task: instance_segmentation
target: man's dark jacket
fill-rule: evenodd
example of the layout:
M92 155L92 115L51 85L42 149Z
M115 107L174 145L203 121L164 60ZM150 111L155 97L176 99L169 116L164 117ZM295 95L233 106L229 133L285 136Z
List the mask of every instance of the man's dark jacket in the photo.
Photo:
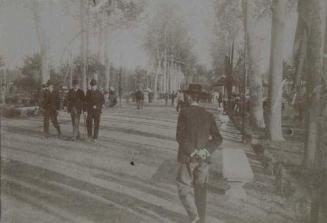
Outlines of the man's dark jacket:
M79 113L79 114L83 111L85 100L85 96L83 90L79 89L76 90L72 89L67 93L64 103L64 106L67 106L67 111L71 113L74 112Z
M103 106L105 102L104 95L98 90L88 90L86 94L85 101L85 108L84 110L90 113L91 112L101 113L102 111L102 106ZM96 108L93 107L96 106Z
M44 93L43 97L42 106L45 111L56 111L60 109L60 98L58 92L54 90L51 93L49 90L45 90Z
M144 95L142 91L141 90L137 90L135 94L135 95L136 100L143 100L144 99Z
M222 143L222 137L219 132L213 115L200 106L191 105L181 110L178 118L176 138L179 144L178 155L178 161L182 163L190 162L190 156L194 151L195 149L199 149L203 148L207 149L210 154Z

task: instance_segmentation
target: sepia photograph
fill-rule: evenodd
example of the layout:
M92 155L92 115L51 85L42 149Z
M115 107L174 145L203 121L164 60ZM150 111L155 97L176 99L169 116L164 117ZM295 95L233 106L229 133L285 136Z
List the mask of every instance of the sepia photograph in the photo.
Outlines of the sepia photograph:
M0 223L327 223L327 0L0 0Z

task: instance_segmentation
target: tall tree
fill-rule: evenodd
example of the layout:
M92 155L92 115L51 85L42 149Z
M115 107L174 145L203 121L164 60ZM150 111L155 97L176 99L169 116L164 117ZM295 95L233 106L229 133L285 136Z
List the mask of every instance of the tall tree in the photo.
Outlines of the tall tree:
M246 68L249 78L250 102L250 122L253 128L265 128L265 125L263 113L263 88L262 84L263 80L263 75L258 69L258 62L255 54L256 40L255 35L257 30L255 29L257 24L256 7L256 2L254 1L242 0L244 25L244 30L246 37L246 42L244 43L246 46L246 54L247 61Z
M184 74L189 74L195 64L195 59L192 50L192 44L188 35L183 17L179 14L178 8L175 4L164 2L160 2L157 12L148 24L144 46L150 58L153 58L152 62L157 68L157 76L159 71L163 68L164 80L163 87L164 85L164 91L170 91L170 83L169 78L173 78L169 74L169 72L173 66L174 62L178 62L180 66L183 63L182 69ZM155 87L154 91L158 90ZM158 77L154 78L158 80Z
M88 28L87 21L87 4L86 0L80 0L80 18L81 34L81 38L80 53L82 60L82 67L83 65L82 72L82 78L81 76L82 82L82 87L85 92L87 89L87 77L86 79L87 73L87 39L86 35L87 35L86 29Z
M306 83L306 138L304 160L304 166L308 169L313 168L317 157L316 155L317 149L318 130L320 109L320 97L322 77L323 53L324 22L325 16L323 10L324 0L300 0L298 4L298 10L299 16L298 23L298 27L303 27L303 32L297 32L303 34L296 37L302 38L302 44L304 44L306 48L300 52L305 53L304 57L305 69L304 69L298 65L298 73L302 74L303 78Z
M34 20L37 37L38 40L41 59L41 82L44 83L48 81L50 77L48 65L48 45L47 38L45 34L45 32L42 26L41 13L40 4L38 0L33 0L32 3L33 20Z
M94 0L91 12L97 14L98 20L102 19L103 27L103 38L100 39L104 42L104 49L103 53L106 70L105 90L109 92L110 82L110 76L111 66L109 52L110 38L110 34L113 30L122 28L127 27L136 22L140 15L143 11L144 5L144 0L131 0L133 1L125 0Z
M269 76L269 95L270 109L269 130L269 134L270 140L275 141L283 141L284 139L282 133L282 116L281 112L282 108L282 90L283 58L283 50L285 22L285 13L287 1L283 0L273 0L272 5L272 18L271 41L271 48Z

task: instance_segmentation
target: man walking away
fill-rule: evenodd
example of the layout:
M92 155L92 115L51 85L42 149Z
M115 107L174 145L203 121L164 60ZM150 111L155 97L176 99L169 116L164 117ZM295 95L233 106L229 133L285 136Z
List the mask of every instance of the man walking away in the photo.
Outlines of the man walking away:
M198 104L201 91L201 85L197 84L190 84L189 88L186 92L190 97L190 105L180 111L178 119L176 138L179 144L178 155L178 162L179 164L177 178L176 178L179 197L192 223L205 223L206 207L206 200L209 166L209 160L210 156L214 151L222 142L222 138L216 125L216 123L212 114L208 112Z
M96 80L92 79L90 83L91 87L91 90L88 90L86 94L85 101L85 110L87 113L87 118L86 123L87 121L87 126L88 138L94 142L97 140L99 131L101 113L102 111L102 106L103 106L105 102L104 95L97 89L97 85ZM94 125L94 130L93 127L93 123Z
M47 90L45 90L44 95L43 107L44 115L44 134L47 139L49 136L49 123L50 119L53 124L53 125L57 130L59 139L61 136L61 132L59 124L57 119L58 113L59 108L60 110L60 100L58 92L54 90L53 82L49 81L47 83Z
M83 110L84 103L85 97L84 92L79 87L79 81L77 80L73 80L73 89L70 89L66 96L65 100L64 101L64 105L67 109L68 113L70 113L72 122L73 132L72 140L76 142L76 139L80 139L80 130L79 132L80 117Z

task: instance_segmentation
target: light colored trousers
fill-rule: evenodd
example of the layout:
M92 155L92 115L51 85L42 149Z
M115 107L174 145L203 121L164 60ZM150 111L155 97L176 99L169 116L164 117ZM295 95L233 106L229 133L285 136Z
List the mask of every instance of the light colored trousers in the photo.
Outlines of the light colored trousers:
M209 165L205 162L201 162L193 161L190 163L178 163L178 171L176 180L178 191L179 197L191 221L197 217L201 218L200 219L200 223L205 223L206 208L207 192L207 187L209 172Z

